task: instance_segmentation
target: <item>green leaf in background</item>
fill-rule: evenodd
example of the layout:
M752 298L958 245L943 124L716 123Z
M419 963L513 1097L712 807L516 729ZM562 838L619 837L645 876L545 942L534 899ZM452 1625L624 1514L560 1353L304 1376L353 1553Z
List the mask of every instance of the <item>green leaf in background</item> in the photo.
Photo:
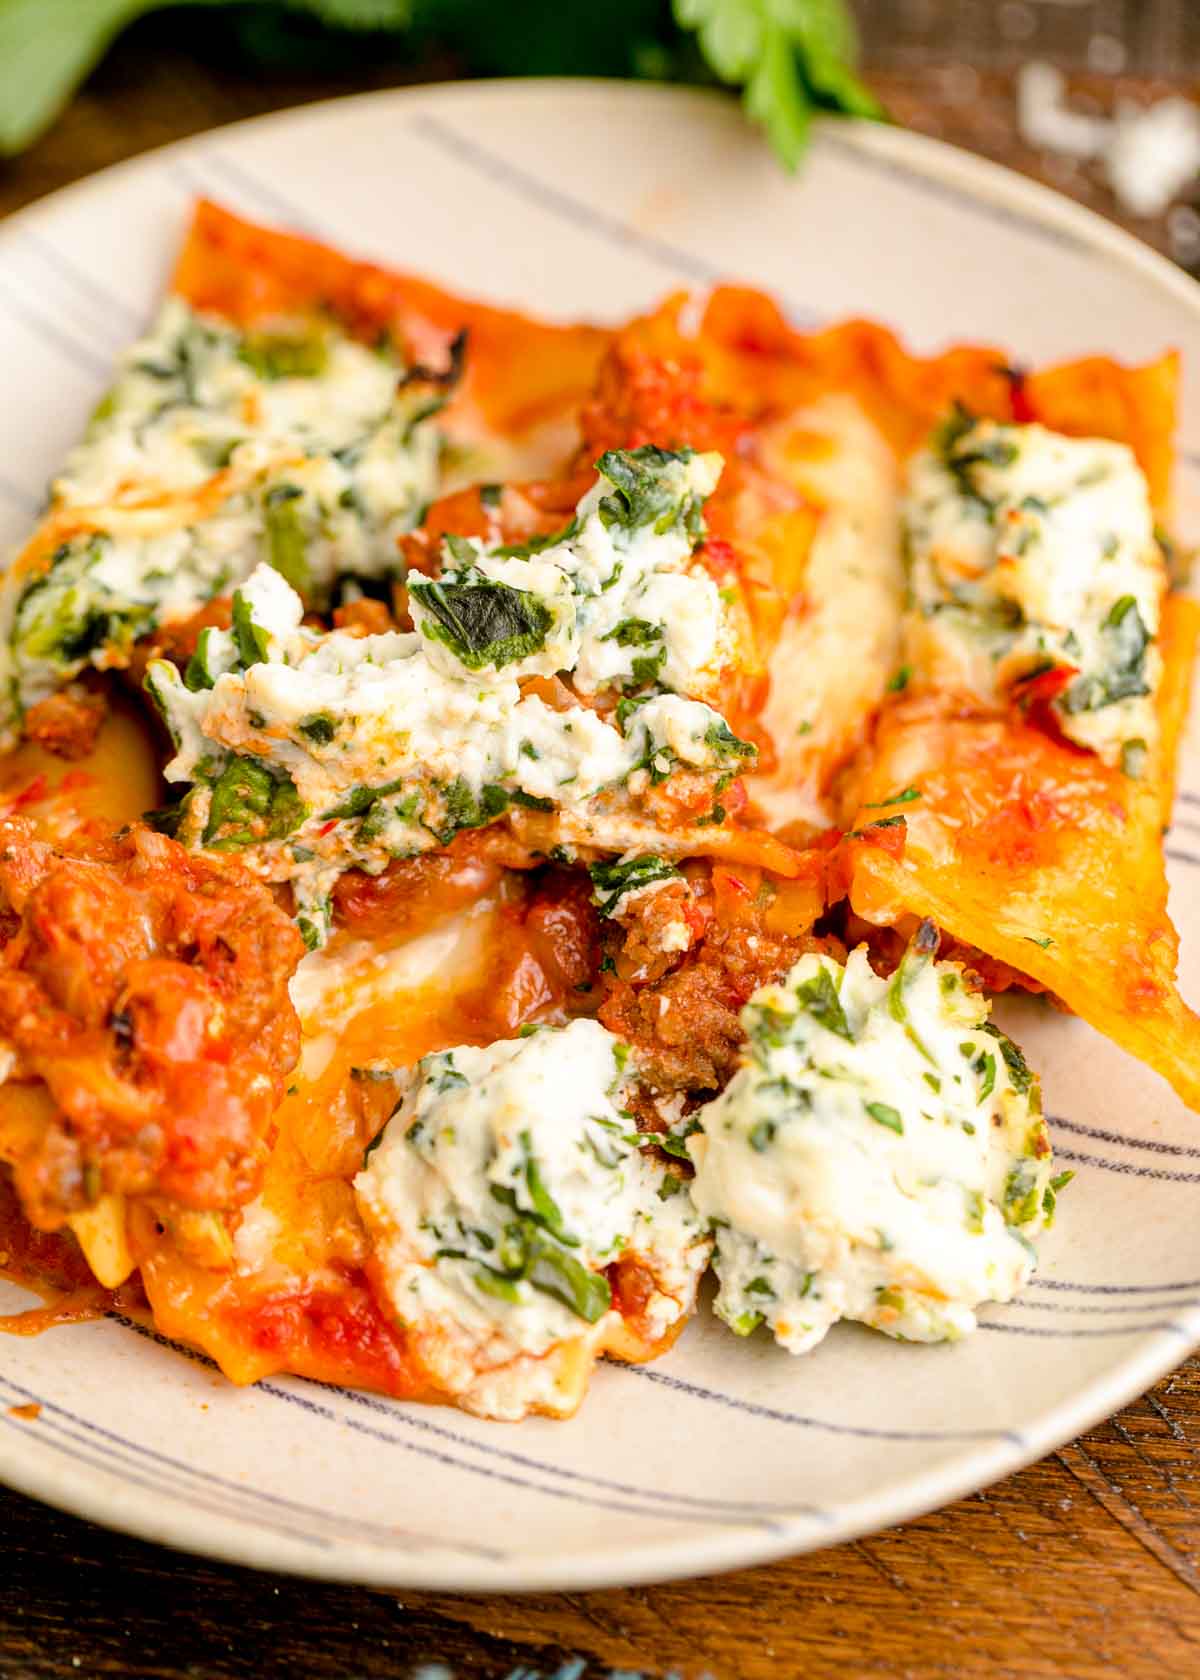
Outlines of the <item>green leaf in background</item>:
M0 155L12 155L24 149L47 128L119 33L140 17L165 8L168 0L0 0ZM402 30L411 21L411 0L277 0L285 9L310 12L323 22L346 30ZM233 0L169 0L173 7L230 5Z
M309 71L371 63L394 48L415 56L430 49L452 49L472 73L640 76L695 82L715 79L742 88L745 107L789 168L794 168L805 150L813 108L879 118L882 109L854 73L856 41L846 0L609 0L585 5L567 0L257 0L0 0L0 156L18 153L47 128L120 31L141 17L157 11L219 11L229 17L228 28L216 31L203 13L194 20L197 48L226 40L265 65Z
M149 6L134 0L11 0L4 0L0 8L0 153L10 155L26 147L50 122L120 30Z
M703 57L721 80L744 87L743 99L749 117L763 127L778 157L794 170L807 146L812 108L819 107L864 117L881 118L883 109L854 73L857 45L852 19L844 0L673 0L673 13L681 28L696 31Z

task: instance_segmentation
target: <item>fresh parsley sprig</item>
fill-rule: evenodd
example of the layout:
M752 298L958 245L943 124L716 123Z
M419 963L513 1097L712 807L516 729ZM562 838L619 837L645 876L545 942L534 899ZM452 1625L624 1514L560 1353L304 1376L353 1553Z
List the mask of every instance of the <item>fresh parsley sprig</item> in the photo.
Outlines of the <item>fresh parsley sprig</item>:
M746 113L764 128L775 152L793 170L805 153L814 109L824 109L861 117L880 118L883 108L855 74L857 44L852 20L843 0L673 0L673 13L681 27L696 31L705 60L722 81L742 87Z

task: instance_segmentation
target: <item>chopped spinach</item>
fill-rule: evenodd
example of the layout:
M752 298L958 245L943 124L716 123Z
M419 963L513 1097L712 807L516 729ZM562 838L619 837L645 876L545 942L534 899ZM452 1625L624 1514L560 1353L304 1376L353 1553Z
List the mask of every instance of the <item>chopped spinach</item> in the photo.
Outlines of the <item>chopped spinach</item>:
M442 642L468 670L479 670L490 665L500 668L541 650L553 622L551 612L535 594L487 578L472 566L438 581L409 575L409 593L430 617L421 620L420 629L427 638Z
M232 608L232 633L238 658L244 669L267 660L270 641L269 633L254 621L250 604L243 592L239 590L234 592Z
M1027 1160L1021 1160L1011 1169L1006 1178L1003 1196L1003 1211L1006 1222L1011 1225L1025 1224L1036 1218L1040 1204L1037 1186L1036 1172L1032 1163Z
M796 987L795 994L801 1006L827 1030L853 1043L853 1036L830 972L822 965L816 974Z
M533 1153L531 1132L524 1130L519 1137L525 1161L525 1181L531 1205L530 1216L545 1227L558 1241L570 1247L578 1247L578 1239L569 1234L564 1227L562 1213L546 1186L536 1159Z
M757 756L757 749L754 744L737 737L724 719L718 717L706 729L704 737L705 743L718 759L749 759Z
M902 1115L894 1106L881 1102L868 1102L863 1105L868 1115L879 1124L896 1133L902 1135L904 1130Z
M337 724L333 717L326 713L317 713L300 720L297 726L298 732L315 745L321 746L330 744L334 739L337 732Z
M262 497L268 562L302 597L310 597L313 587L312 571L307 558L307 541L299 505L302 495L300 487L286 483L273 486Z
M1141 617L1135 597L1127 594L1114 603L1100 630L1110 659L1103 671L1085 673L1076 679L1063 695L1061 703L1068 714L1097 710L1125 699L1147 695L1151 690L1145 674L1145 656L1151 637Z
M211 640L214 633L213 627L209 626L202 629L199 634L195 649L186 666L183 675L184 686L191 692L212 689L215 685L215 675L210 664Z
M321 820L348 819L366 815L380 798L400 790L404 784L403 779L398 779L375 787L359 785L351 789L338 805L321 813Z
M573 515L566 525L557 531L531 537L522 543L506 544L491 548L489 552L495 557L528 559L572 538L579 531L579 519Z
M477 795L466 778L459 777L440 789L445 821L432 831L440 844L446 845L462 830L485 826L499 817L514 803L541 810L553 809L551 802L538 800L515 789L508 789L498 784L486 784Z
M238 358L260 378L271 381L289 378L317 378L324 373L328 365L328 344L324 333L317 329L303 336L255 332L244 335L238 350Z
M631 532L648 527L661 534L680 524L695 542L703 535L702 498L681 487L681 473L677 470L693 457L693 450L674 452L650 445L630 450L609 450L594 465L613 487L613 493L600 499L599 515L606 527L616 526Z
M683 878L680 870L673 864L659 856L645 855L626 861L599 862L588 866L593 889L592 901L604 917L612 916L621 898L626 894L660 882Z
M231 850L266 841L284 838L302 822L307 813L290 778L254 758L235 757L229 761L212 785L208 817L201 842L213 850Z
M601 639L605 641L615 641L618 646L625 647L633 646L647 647L664 638L664 626L643 619L630 618L620 621L616 627Z
M64 667L80 664L98 649L109 646L124 650L154 625L156 614L152 604L131 602L100 583L92 574L109 549L112 540L106 533L98 533L60 545L54 552L47 569L24 586L14 613L12 646L20 662L44 661Z
M1029 1092L1035 1077L1016 1044L991 1022L982 1024L981 1029L997 1040L998 1047L1008 1070L1011 1083L1018 1094L1024 1095Z
M593 1271L563 1247L532 1218L522 1217L507 1224L497 1256L498 1266L483 1265L474 1273L475 1283L487 1293L512 1301L519 1300L518 1286L523 1282L556 1299L587 1323L596 1323L609 1310L612 1300L610 1285L604 1275ZM451 1250L450 1258L464 1257Z

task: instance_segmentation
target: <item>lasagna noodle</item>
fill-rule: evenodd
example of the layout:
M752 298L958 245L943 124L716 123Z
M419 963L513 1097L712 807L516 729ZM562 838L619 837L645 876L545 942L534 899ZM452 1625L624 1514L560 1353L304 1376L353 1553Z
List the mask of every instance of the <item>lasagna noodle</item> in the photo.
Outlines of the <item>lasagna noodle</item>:
M1162 745L1136 781L1011 715L987 715L957 708L952 698L934 696L900 702L883 713L863 777L855 783L853 829L866 832L849 842L851 906L871 922L893 925L909 917L932 918L943 930L1049 989L1080 1016L1167 1078L1190 1108L1200 1109L1200 1020L1180 997L1175 984L1178 938L1168 916L1161 834L1200 621L1198 605L1175 595L1166 604L1160 641L1167 673L1159 693ZM906 825L903 848L875 844L869 824L887 815L903 815ZM918 789L920 797L888 807L895 793Z

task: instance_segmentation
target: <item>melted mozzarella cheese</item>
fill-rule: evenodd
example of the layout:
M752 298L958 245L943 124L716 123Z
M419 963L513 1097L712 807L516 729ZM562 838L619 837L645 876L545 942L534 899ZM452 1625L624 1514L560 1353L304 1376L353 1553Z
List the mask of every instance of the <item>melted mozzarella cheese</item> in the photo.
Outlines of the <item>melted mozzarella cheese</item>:
M748 1038L743 1065L723 1094L697 1112L703 1131L688 1141L697 1168L692 1201L716 1229L717 1312L739 1334L765 1322L781 1344L797 1354L815 1346L838 1319L853 1319L912 1341L950 1340L972 1331L980 1302L1009 1300L1028 1279L1036 1259L1029 1239L1044 1227L1053 1209L1049 1146L1037 1086L1013 1044L987 1025L988 1003L965 990L958 965L933 962L917 941L890 982L873 974L864 946L851 954L844 969L827 956L805 955L782 984L761 988L742 1014Z
M1144 476L1129 448L1106 440L1068 438L1038 425L1010 425L961 417L912 462L904 510L912 596L907 645L914 665L927 679L968 689L995 704L1016 683L1042 672L1061 670L1063 686L1053 704L1063 733L1113 764L1128 743L1152 744L1157 732L1153 695L1161 674L1161 658L1154 645L1166 579Z
M354 1185L387 1301L436 1386L484 1415L519 1417L530 1409L563 1410L558 1392L562 1361L598 1351L613 1321L611 1290L601 1270L621 1256L637 1255L657 1284L644 1316L663 1335L690 1309L710 1247L680 1180L646 1157L624 1106L627 1049L598 1023L582 1020L481 1049L463 1046L426 1057L414 1068L406 1094Z
M894 455L884 436L851 397L835 394L790 417L785 424L763 436L766 463L821 510L800 595L771 656L769 694L762 716L777 754L773 769L751 779L751 791L776 824L797 820L825 821L823 797L829 772L856 746L858 735L896 668L903 594L899 518L899 479ZM791 442L798 436L820 440L820 449L798 450Z

